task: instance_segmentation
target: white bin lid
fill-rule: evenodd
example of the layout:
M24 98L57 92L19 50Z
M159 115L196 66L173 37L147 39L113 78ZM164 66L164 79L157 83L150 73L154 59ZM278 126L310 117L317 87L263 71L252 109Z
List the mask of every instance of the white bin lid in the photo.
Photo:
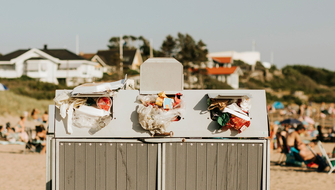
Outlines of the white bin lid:
M140 71L140 94L154 94L163 91L167 94L174 94L183 91L183 67L180 62L173 58L150 58L144 62L141 66Z

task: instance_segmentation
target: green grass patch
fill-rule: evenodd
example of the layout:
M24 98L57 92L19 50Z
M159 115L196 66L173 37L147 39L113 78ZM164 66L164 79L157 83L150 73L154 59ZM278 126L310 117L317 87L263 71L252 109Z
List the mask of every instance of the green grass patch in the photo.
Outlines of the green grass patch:
M15 115L19 116L23 114L24 111L30 112L35 108L39 109L41 112L48 111L48 106L54 104L52 100L37 100L34 98L29 97L21 95L19 95L11 91L0 91L0 115L7 115L5 114L11 115Z

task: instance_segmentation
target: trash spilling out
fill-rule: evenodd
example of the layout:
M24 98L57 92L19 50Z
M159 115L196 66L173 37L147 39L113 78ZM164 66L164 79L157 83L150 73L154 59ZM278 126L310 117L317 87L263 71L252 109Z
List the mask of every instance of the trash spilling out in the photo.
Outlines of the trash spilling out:
M92 135L101 129L108 125L113 118L113 96L116 96L118 90L124 88L126 82L127 76L126 78L119 81L108 83L89 83L78 86L73 89L73 91L65 91L54 98L55 105L60 111L60 115L63 119L67 119L67 133L72 134L73 132L72 126L80 128L89 128L88 132Z
M139 115L139 122L142 128L149 131L152 136L173 136L173 131L167 131L167 127L174 121L178 121L182 118L182 114L185 109L185 106L182 98L182 94L180 93L175 94L171 95L166 95L164 91L157 94L159 95L154 94L150 95L137 95L137 99L141 104L137 107L137 112Z
M218 125L218 131L225 129L232 129L236 130L240 133L246 130L250 125L250 120L249 113L251 106L251 97L247 96L248 95L232 97L214 94L208 94L207 104L209 108L207 108L210 112L210 116L213 121L217 121Z
M124 88L125 85L127 80L127 74L124 79L115 82L105 83L86 83L81 85L74 88L71 94L72 94L73 97L84 96L100 95L104 95L108 94L112 97L114 93L123 88Z

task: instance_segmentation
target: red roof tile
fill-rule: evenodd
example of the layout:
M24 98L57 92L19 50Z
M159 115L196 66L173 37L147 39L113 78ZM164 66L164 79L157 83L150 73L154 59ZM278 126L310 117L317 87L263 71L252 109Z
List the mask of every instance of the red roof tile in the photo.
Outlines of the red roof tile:
M207 69L207 73L210 75L226 75L234 73L237 68L237 66L233 66L231 67L221 67L215 68L217 67L209 68L205 68Z
M232 63L232 57L212 57L213 60L220 63Z

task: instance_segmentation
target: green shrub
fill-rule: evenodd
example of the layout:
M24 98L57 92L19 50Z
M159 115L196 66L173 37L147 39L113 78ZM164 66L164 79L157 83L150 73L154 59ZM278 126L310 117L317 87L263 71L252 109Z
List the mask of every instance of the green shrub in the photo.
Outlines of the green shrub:
M27 96L33 98L40 100L44 99L49 100L53 99L55 95L55 91L58 89L67 89L71 88L64 85L56 85L51 83L41 82L26 76L21 76L23 77L12 79L0 79L0 82L7 86L8 87L10 91L14 92L15 94Z
M210 77L205 75L204 78L204 83L205 89L234 89L231 86L226 83L222 82Z

